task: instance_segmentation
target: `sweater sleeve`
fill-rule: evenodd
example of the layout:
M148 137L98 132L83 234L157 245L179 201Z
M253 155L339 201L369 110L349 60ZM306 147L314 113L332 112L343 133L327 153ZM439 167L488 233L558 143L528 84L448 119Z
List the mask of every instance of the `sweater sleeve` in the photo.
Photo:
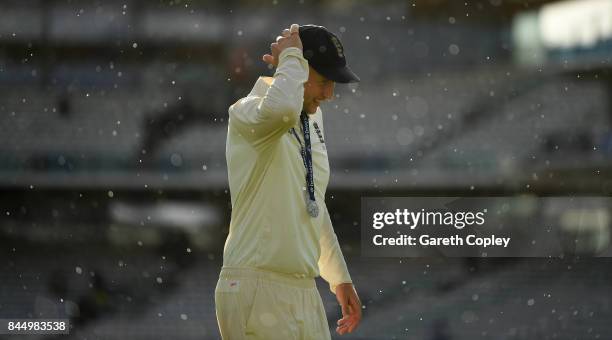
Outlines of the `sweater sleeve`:
M331 291L335 294L336 286L342 283L352 283L345 261L332 225L329 213L325 205L323 211L324 213L320 241L321 254L318 263L319 270L321 277L329 283Z
M297 123L302 109L304 92L304 84L308 78L308 63L299 48L291 47L283 50L279 56L279 63L271 84L264 96L251 95L241 99L229 107L230 126L234 127L247 141L257 148L277 140L289 129Z

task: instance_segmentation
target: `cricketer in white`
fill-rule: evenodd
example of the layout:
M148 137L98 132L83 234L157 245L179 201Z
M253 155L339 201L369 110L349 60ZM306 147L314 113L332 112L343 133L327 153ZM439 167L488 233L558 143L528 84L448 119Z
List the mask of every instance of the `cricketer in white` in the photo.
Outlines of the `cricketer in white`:
M325 195L330 172L324 139L318 136L317 129L323 137L323 122L320 107L309 118L316 202L322 212L316 217L311 217L306 210L307 193L305 180L306 172L300 150L300 143L290 131L293 127L301 137L300 119L304 98L304 83L308 80L309 66L299 47L287 47L280 52L275 77L260 77L247 97L240 99L229 108L229 117L226 153L232 208L230 227L224 250L222 270L216 292L217 316L223 338L259 338L290 338L295 325L283 325L294 321L281 314L300 315L293 306L284 311L272 301L263 301L283 295L281 287L277 285L267 294L261 283L277 281L300 286L305 279L310 293L306 300L311 299L317 315L301 315L306 327L298 332L311 332L312 338L326 339L331 337L326 322L320 298L313 279L319 275L329 283L331 291L335 293L338 285L352 282L325 204ZM241 299L251 299L247 312L233 310L231 304L245 305ZM298 293L288 290L283 302L289 305L305 303L297 298L293 303L290 296ZM249 292L243 281L253 278L260 281ZM229 317L237 324L228 324Z

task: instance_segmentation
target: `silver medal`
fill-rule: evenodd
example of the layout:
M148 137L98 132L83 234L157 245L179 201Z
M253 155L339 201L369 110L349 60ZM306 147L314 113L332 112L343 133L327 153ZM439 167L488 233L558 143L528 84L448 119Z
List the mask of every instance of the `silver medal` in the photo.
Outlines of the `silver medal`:
M317 217L319 213L319 208L316 202L317 201L308 200L307 207L308 214L312 217Z

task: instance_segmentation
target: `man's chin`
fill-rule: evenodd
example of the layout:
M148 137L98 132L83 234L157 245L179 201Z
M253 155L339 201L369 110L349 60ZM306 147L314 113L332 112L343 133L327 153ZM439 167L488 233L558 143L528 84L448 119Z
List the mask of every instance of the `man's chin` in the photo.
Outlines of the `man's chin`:
M315 114L317 110L318 106L319 105L314 105L312 106L311 106L306 109L306 113L309 114Z

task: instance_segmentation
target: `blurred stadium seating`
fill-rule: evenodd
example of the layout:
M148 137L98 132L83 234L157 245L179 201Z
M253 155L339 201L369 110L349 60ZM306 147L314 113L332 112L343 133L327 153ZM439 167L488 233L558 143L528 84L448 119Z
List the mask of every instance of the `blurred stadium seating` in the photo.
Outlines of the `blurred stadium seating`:
M608 0L585 0L580 11L569 8L579 2L539 0L440 1L258 0L210 1L129 1L9 0L0 3L0 268L0 318L68 317L74 324L70 339L218 339L214 310L214 291L231 209L225 166L227 107L247 93L258 76L273 74L260 60L279 31L293 22L323 24L342 39L350 66L361 76L362 83L336 86L336 99L323 105L325 137L332 172L327 198L334 225L364 306L363 327L346 339L612 339L609 283L612 275L609 259L379 259L359 257L359 203L362 196L592 195L609 196L612 192L611 76L612 34ZM340 310L324 282L319 283L332 330ZM560 27L558 36L538 31L541 27Z

